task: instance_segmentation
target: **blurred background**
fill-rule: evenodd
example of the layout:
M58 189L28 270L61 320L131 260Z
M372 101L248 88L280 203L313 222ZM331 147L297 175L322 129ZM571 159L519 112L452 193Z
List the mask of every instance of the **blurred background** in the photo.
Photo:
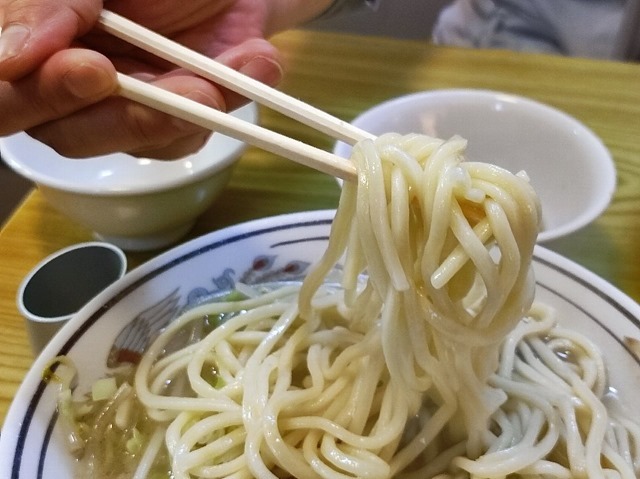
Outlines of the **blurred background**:
M369 35L378 35L409 39L430 39L432 27L442 7L453 0L383 0L376 12L369 9L364 9L337 17L313 23L310 27L332 31L338 31Z
M433 25L441 8L452 0L384 0L376 12L367 9L363 9L338 17L315 22L307 27L313 29L369 35L375 35L411 39L429 39ZM15 173L7 167L4 161L0 160L0 226L4 223L31 187L31 183Z

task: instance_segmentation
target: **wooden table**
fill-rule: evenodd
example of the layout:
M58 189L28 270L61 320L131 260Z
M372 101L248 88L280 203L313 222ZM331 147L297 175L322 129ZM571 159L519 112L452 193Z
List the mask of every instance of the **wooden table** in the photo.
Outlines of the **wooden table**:
M493 89L527 96L557 107L578 118L596 132L611 150L618 168L619 184L613 203L596 222L580 231L549 246L607 279L636 300L640 300L640 65L507 52L436 47L425 43L300 31L282 34L274 40L284 53L288 66L288 75L282 87L286 92L346 120L377 103L395 96L427 89L460 87ZM0 425L19 384L33 361L22 319L15 306L15 294L22 277L41 259L64 246L91 239L90 232L53 210L37 191L32 191L0 232ZM334 179L251 147L242 158L222 199L200 218L188 237L200 235L224 226L251 219L287 212L336 207L339 190ZM275 113L262 110L262 121L265 126L326 149L332 148L332 140ZM158 253L129 254L130 265L135 266Z

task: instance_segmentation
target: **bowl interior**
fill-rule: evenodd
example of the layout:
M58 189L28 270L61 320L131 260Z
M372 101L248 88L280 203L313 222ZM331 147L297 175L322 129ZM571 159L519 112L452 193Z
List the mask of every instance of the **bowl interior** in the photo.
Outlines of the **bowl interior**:
M122 153L111 154L79 160L67 158L57 153L53 149L23 133L19 133L0 139L0 151L7 164L20 174L37 183L59 189L81 193L104 194L120 192L139 193L171 187L197 178L223 168L233 162L245 147L245 143L215 132L201 150L178 160L166 161L135 157ZM233 112L234 116L253 123L258 122L258 111L255 103L250 103Z
M472 90L436 90L401 97L381 104L363 113L354 120L354 125L377 135L387 132L409 133L416 132L447 139L456 134L468 139L467 160L495 163L513 172L525 170L539 195L542 204L543 226L539 241L551 240L574 231L595 219L608 205L615 189L616 176L613 161L607 149L594 133L574 118L554 108L522 97L496 92ZM335 147L335 153L346 158L350 153L350 146L340 142Z

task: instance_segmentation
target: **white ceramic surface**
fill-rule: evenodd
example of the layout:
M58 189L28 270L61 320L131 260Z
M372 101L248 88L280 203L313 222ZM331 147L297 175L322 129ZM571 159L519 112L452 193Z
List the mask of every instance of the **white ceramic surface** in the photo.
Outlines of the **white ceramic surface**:
M131 272L92 301L61 330L39 357L20 388L7 415L0 439L0 477L15 479L71 479L72 459L61 442L57 422L54 390L42 381L41 373L47 361L59 354L69 355L79 367L79 391L86 392L91 383L105 374L109 357L116 357L121 349L135 350L144 348L145 341L130 342L140 323L161 326L180 310L204 295L231 287L238 281L250 283L275 275L284 280L303 276L311 263L319 257L326 247L333 211L318 211L269 218L239 225L215 232L176 247ZM616 388L622 403L630 407L640 403L640 360L624 344L625 336L640 340L640 306L608 283L577 265L541 247L537 247L534 261L537 280L537 299L556 307L563 324L577 329L591 337L604 352L609 369L611 386Z
M446 139L457 134L468 140L467 160L493 163L515 172L525 170L538 194L542 205L543 228L537 241L544 242L572 233L594 220L609 204L616 187L616 171L610 153L597 136L584 125L565 113L546 105L526 98L498 92L479 90L435 90L412 94L387 101L366 111L353 120L353 124L376 135L388 132L408 133L415 132ZM348 157L352 148L339 141L334 150L339 156Z
M20 174L33 181L51 204L69 217L91 229L97 238L113 243L127 250L145 250L163 247L176 241L188 231L196 220L219 196L228 182L234 164L247 146L243 142L215 133L198 153L173 161L161 161L135 157L120 153L79 160L66 158L58 154L54 150L22 133L0 139L0 150L7 164ZM254 123L258 121L257 105L250 103L233 113L241 119Z

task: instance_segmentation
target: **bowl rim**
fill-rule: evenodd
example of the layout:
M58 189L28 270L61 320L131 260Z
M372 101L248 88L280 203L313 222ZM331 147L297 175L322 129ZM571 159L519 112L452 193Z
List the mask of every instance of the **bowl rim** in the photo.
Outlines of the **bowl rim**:
M189 161L212 142L222 137L236 142L224 156L187 174L175 175L164 174L161 181L151 182L140 182L123 186L103 185L96 181L89 184L71 179L62 179L43 173L22 161L15 151L14 142L18 138L28 136L26 132L19 132L5 137L0 137L0 151L4 162L17 173L33 182L38 186L57 190L73 194L108 197L125 195L134 196L152 194L177 188L203 180L233 164L242 153L248 148L248 144L217 132L213 133L198 151L175 160L159 160L131 157L133 161L140 161L156 163L178 164ZM239 116L245 121L255 123L259 122L259 113L256 102L251 102L235 110L231 113ZM82 162L101 161L108 160L109 154L81 159L71 159L63 157L54 151L55 155L60 157L56 161ZM40 148L53 150L45 144L39 144ZM117 155L130 156L118 152ZM126 160L122 157L120 161Z
M541 231L538 236L538 242L543 243L555 240L575 232L591 223L603 213L611 203L617 187L617 171L615 162L610 151L599 136L590 128L575 117L560 109L540 101L522 95L490 89L458 88L444 88L414 92L391 98L375 105L363 111L353 118L351 123L362 128L362 122L386 109L413 103L428 99L442 98L465 99L479 98L483 100L498 99L514 104L519 104L531 109L551 115L569 125L573 131L577 131L590 142L592 151L596 151L594 158L598 157L599 171L598 177L601 191L596 200L588 209L573 217L571 221L566 222L551 229ZM343 142L339 141L334 144L333 153L343 157L347 156L351 146Z
M91 327L84 328L83 324L98 310L119 294L138 287L137 283L147 275L165 268L170 269L183 260L188 261L190 257L207 251L217 242L246 236L260 229L270 230L295 223L318 224L330 225L336 210L319 210L290 213L250 220L228 226L193 239L164 252L135 268L105 290L72 319L51 342L41 356L37 358L20 384L6 416L19 419L7 421L0 440L0 471L11 470L18 471L15 477L27 477L16 468L26 456L21 456L25 450L23 431L29 431L33 423L33 397L42 393L38 385L41 380L41 371L48 360L59 352L62 346L77 336L83 336ZM570 259L543 247L536 246L534 257L544 267L551 268L554 277L567 278L571 283L593 292L602 303L606 303L617 312L616 317L622 317L635 327L640 327L635 318L640 317L640 305L625 293L606 280ZM557 297L583 311L584 305L563 294L561 288ZM603 330L613 333L605 321L601 324ZM548 280L551 285L561 285L561 282ZM34 460L41 460L45 456L41 455ZM17 453L21 455L16 462Z

